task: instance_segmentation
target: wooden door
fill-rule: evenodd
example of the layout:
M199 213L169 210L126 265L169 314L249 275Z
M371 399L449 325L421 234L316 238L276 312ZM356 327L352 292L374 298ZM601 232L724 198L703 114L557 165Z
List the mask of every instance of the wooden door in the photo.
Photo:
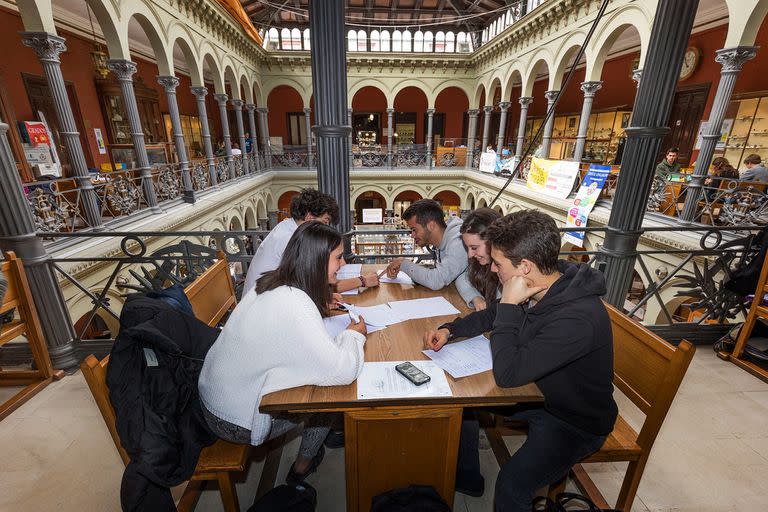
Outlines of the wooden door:
M701 84L684 88L680 88L675 95L668 123L671 130L664 140L657 161L661 161L667 149L673 147L679 148L678 162L684 167L689 166L691 162L691 154L695 146L698 129L707 101L710 84Z
M33 113L36 118L38 110L43 113L53 136L57 151L62 164L63 176L68 177L72 176L69 157L63 144L63 139L59 136L60 126L52 95L44 77L23 73L24 84ZM87 166L94 167L94 162L87 139L76 93L73 83L69 81L65 81L70 104L75 119L76 127L80 135L80 142L84 153Z

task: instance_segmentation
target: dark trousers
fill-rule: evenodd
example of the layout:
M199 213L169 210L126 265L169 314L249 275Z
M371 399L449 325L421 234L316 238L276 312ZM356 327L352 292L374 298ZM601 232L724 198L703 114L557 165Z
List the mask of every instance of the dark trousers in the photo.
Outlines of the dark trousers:
M563 421L542 409L535 409L516 412L511 418L529 421L529 429L526 441L512 456L510 460L500 469L495 486L495 512L531 512L531 502L537 490L542 487L553 483L565 476L572 466L601 447L606 437L594 435L583 431Z

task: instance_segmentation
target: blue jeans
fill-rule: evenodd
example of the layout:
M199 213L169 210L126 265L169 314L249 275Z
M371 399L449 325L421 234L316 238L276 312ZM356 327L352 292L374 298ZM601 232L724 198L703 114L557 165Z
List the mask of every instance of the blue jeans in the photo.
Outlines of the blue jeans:
M529 429L526 441L512 456L510 460L500 469L495 486L495 512L531 512L531 502L537 490L542 487L553 483L565 476L572 466L601 447L606 437L594 435L577 428L547 412L542 408L517 412L510 418L528 421Z

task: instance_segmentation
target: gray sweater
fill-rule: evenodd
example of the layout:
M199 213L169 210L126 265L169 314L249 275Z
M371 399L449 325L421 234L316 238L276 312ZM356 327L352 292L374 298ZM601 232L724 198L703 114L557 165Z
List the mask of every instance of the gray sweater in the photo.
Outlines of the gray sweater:
M462 222L458 217L453 216L449 220L440 245L435 251L435 265L433 269L405 260L401 266L401 270L411 277L413 281L432 290L440 290L455 281L456 287L462 297L469 305L471 300L478 296L483 296L469 282L466 271L468 264L467 253L460 235L460 229Z
M750 169L743 170L741 173L740 178L743 181L756 182L768 182L768 169L761 164L755 166Z

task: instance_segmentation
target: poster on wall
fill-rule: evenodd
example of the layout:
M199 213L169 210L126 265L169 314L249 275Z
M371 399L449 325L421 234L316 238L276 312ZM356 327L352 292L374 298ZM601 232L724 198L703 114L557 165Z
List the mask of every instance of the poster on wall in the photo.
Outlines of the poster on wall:
M721 138L717 141L715 149L718 150L722 150L726 149L726 145L727 139L733 125L734 119L724 119L721 128ZM695 149L700 151L703 138L702 135L709 125L709 121L702 121L699 127Z
M579 169L579 162L542 159L543 158L532 158L526 185L530 189L555 198L564 199L569 195L573 187L574 181Z
M94 128L94 132L97 145L100 154L106 154L107 152L104 141L102 133L100 128Z
M362 223L374 223L379 224L383 223L383 210L380 208L373 208L369 209L365 207L362 211Z
M566 226L581 227L586 227L589 215L601 193L603 187L607 178L610 174L611 168L610 166L592 164L587 172L575 197L567 212ZM585 232L566 232L562 239L578 247L583 247L583 243Z
M497 157L496 153L492 152L483 152L480 157L479 168L480 172L490 173L493 174L497 167Z

